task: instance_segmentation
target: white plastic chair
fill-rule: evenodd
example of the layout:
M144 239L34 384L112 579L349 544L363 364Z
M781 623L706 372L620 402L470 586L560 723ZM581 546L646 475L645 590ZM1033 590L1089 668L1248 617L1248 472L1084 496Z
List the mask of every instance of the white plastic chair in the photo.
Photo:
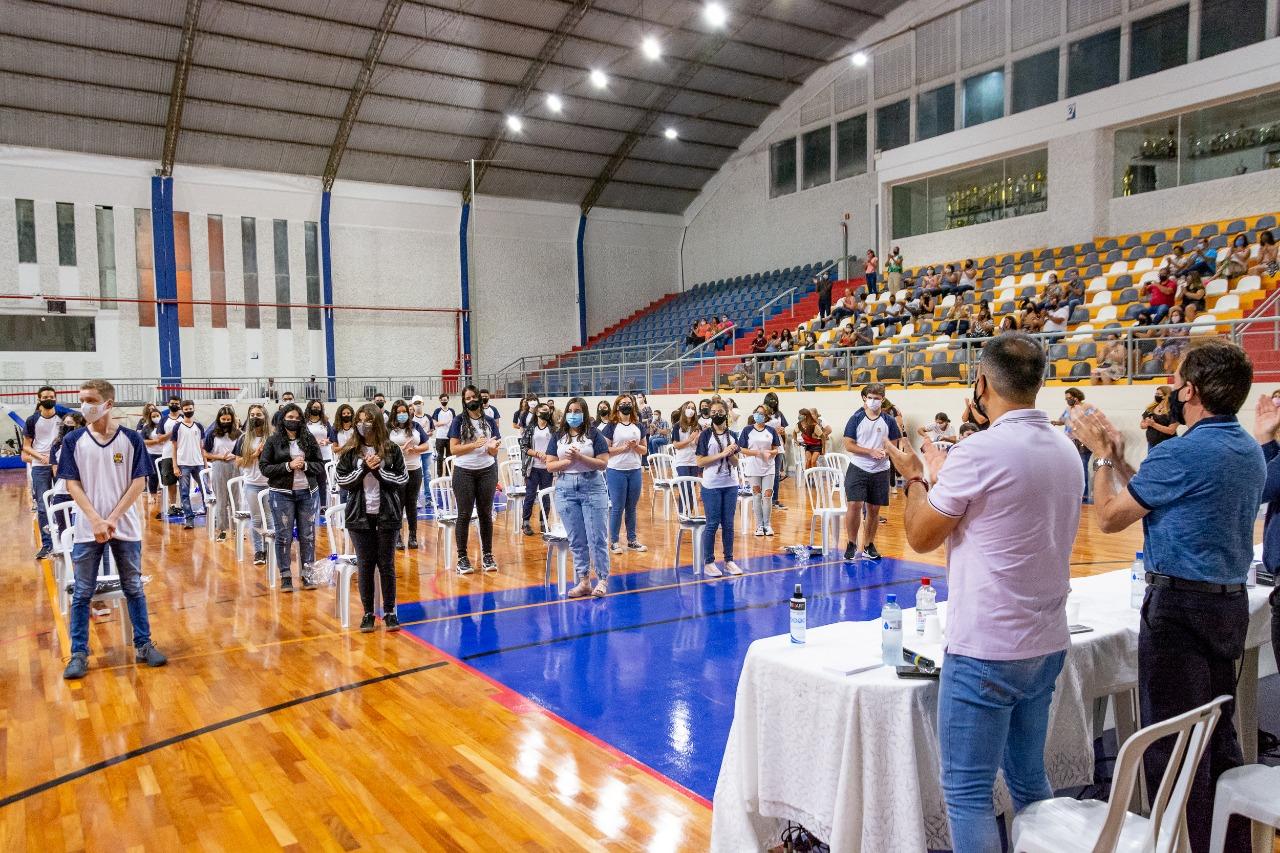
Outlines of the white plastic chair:
M332 542L340 539L340 543L333 553L338 554L336 585L336 613L342 628L348 628L350 624L350 612L351 582L358 574L355 558L345 526L345 502L326 508L324 512L327 527ZM375 571L375 590L378 589L377 575Z
M205 513L205 525L208 539L213 542L215 538L216 517L218 512L216 493L213 486L213 473L211 467L207 466L200 471L198 476Z
M1186 849L1185 810L1195 772L1228 696L1221 696L1202 706L1138 731L1124 742L1116 759L1110 802L1055 798L1031 804L1015 817L1011 836L1014 853L1069 853L1076 850L1100 853L1170 853ZM1153 742L1176 735L1170 759L1153 801L1149 819L1126 810L1142 767L1142 755Z
M227 483L228 495L232 510L233 533L235 540L236 561L242 561L244 557L244 543L249 534L252 518L245 500L244 476L229 478Z
M1227 822L1231 815L1239 815L1251 820L1253 853L1271 853L1276 828L1280 830L1280 767L1254 764L1230 769L1220 776L1216 787L1214 815L1209 849L1211 853L1224 853Z
M1260 276L1254 275L1244 275L1238 281L1231 293L1238 294L1250 292L1255 292L1261 290L1261 280Z
M331 507L338 502L338 491L335 460L329 460L324 463L324 467L326 474L327 494L323 496L325 508Z
M517 532L515 520L523 518L523 505L527 491L526 483L521 463L519 459L508 459L499 463L499 476L508 500L506 515L508 522L509 534L514 536Z
M814 528L816 523L821 523L821 545L823 554L830 556L838 546L840 538L840 525L848 510L842 496L844 473L834 468L820 466L804 471L804 483L807 500L812 512L809 528L809 548L814 546Z
M1100 307L1094 319L1099 322L1106 322L1116 320L1118 316L1118 311L1117 306L1108 304Z
M738 484L738 494L735 509L735 517L736 533L745 537L749 534L749 523L752 519L752 509L753 495L751 491L751 487L741 466L740 456L733 467Z
M267 556L266 570L267 574L267 585L269 589L276 588L278 575L277 559L275 549L276 532L268 500L270 489L262 489L257 496L260 511L261 525L259 531L264 543Z
M557 591L560 596L564 596L567 590L568 564L571 553L567 531L558 516L554 499L554 487L548 487L538 491L534 498L542 509L542 538L546 546L544 584L550 584L552 564L556 564Z
M647 458L647 463L652 477L651 502L651 515L654 514L657 495L662 494L664 501L664 516L666 520L670 521L672 486L672 482L676 476L675 456L661 452L651 454Z
M1108 269L1107 274L1110 277L1114 277L1126 273L1128 270L1127 262L1120 260L1112 263Z
M1005 275L1000 280L999 285L1002 289L1002 293L1006 292L1010 292L1009 298L1012 298L1011 290L1016 286L1016 278L1012 275Z
M58 605L64 615L68 612L72 597L68 589L74 584L75 574L72 557L75 533L74 528L77 510L74 502L68 501L54 505L52 512L62 516L63 527L60 535L54 527L51 535L58 558L54 564L55 581L57 585ZM127 648L133 647L133 632L132 623L126 612L120 611L125 599L122 589L118 589L94 595L91 600L97 602L109 602L116 611L116 619L121 625L122 644ZM120 577L113 558L112 565L115 571L106 575L98 574L94 583L115 581L119 583ZM50 516L51 524L54 517Z
M675 565L680 566L680 554L683 539L687 532L691 538L693 554L693 574L701 575L704 562L704 555L702 543L702 533L706 526L705 512L700 501L701 478L694 476L677 476L672 481L672 491L677 495L678 525L675 547Z
M431 479L429 487L434 507L433 520L437 529L436 550L439 564L448 569L453 562L454 534L458 519L458 511L456 499L452 486L452 476L443 476ZM472 526L478 523L478 517L474 512L471 519Z
M1019 286L1035 285L1036 281L1036 276L1034 272L1029 272L1022 275L1019 280Z
M454 472L455 462L455 458L451 455L444 458L442 462L442 476L451 478Z
M1144 257L1136 260L1130 272L1145 272L1153 269L1154 265L1154 260L1149 257Z
M1142 286L1147 284L1159 281L1160 277L1158 272L1154 270L1148 270L1142 274L1137 285Z
M1205 292L1206 296L1216 296L1226 294L1229 289L1229 280L1222 278L1214 278L1205 284Z
M1093 306L1102 306L1112 304L1112 294L1109 290L1096 291L1089 304Z
M1107 290L1108 286L1108 283L1106 278L1102 276L1096 276L1090 280L1086 292L1091 292L1089 293Z
M834 451L820 455L818 462L818 466L832 468L844 476L851 462L851 455L847 453Z
M1213 307L1214 310L1222 312L1239 310L1240 306L1239 296L1235 293L1231 293L1218 298Z
M1216 333L1217 318L1211 314L1202 314L1193 321L1191 326L1190 333L1193 336L1212 334Z

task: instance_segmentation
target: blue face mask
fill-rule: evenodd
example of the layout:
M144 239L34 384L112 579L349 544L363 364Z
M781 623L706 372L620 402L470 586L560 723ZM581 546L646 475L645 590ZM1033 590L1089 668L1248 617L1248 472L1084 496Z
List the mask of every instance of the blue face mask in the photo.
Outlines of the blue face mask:
M766 419L764 414L758 412L753 415L753 419L755 423L759 424L763 424Z
M581 426L583 422L583 416L581 412L570 412L565 415L565 421L568 426L575 428L577 428Z
M403 424L407 422L409 418L407 413L399 413L396 417L397 423Z

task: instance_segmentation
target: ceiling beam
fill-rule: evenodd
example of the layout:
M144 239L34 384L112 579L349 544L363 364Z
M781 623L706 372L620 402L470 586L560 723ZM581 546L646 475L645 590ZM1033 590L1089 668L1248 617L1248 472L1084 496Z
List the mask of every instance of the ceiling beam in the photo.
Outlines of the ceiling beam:
M405 0L387 0L381 19L372 37L360 71L350 93L347 105L343 112L335 139L331 146L322 180L322 187L325 192L331 190L343 155L363 99L370 87L374 70L377 65L391 29Z
M172 175L188 79L190 74L199 14L202 0L187 0L178 54L171 83L161 161L161 176L168 177Z

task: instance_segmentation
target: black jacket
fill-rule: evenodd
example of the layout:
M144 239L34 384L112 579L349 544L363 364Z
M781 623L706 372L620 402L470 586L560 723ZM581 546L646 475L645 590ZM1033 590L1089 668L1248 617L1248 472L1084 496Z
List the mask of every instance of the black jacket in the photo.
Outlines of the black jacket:
M292 491L294 472L288 467L292 459L289 448L289 440L286 435L278 432L269 435L259 457L259 468L268 481L269 489ZM319 478L324 472L324 464L319 447L314 438L305 429L299 432L299 444L303 451L305 464L304 470L310 489L316 489Z
M370 471L365 464L361 445L341 453L336 464L336 478L339 487L345 490L345 520L347 529L367 530L370 525L365 503L363 480ZM398 528L403 512L403 488L409 479L403 455L399 447L394 444L389 444L379 466L372 472L380 484L380 500L377 520L380 526L394 525Z

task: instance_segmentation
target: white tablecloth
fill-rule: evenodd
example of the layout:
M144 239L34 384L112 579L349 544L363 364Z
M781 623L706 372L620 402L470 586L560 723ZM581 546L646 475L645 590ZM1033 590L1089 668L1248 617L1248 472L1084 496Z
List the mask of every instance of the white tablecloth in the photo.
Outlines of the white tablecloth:
M845 676L840 671L879 653L880 629L878 621L834 624L809 630L806 645L792 645L787 635L757 640L750 648L739 680L733 721L714 796L712 851L731 853L763 850L777 840L786 820L798 822L829 843L833 852L893 853L951 848L939 772L936 681L903 680L885 666ZM1046 746L1046 769L1055 789L1091 783L1094 770L1092 700L1136 684L1138 611L1129 607L1129 572L1121 571L1072 581L1073 596L1081 601L1080 621L1095 630L1074 636L1054 697ZM1251 590L1251 621L1247 644L1255 647L1269 640L1268 588ZM1008 809L1009 799L1002 778L997 784L997 808ZM904 612L908 647L913 647L914 611Z

